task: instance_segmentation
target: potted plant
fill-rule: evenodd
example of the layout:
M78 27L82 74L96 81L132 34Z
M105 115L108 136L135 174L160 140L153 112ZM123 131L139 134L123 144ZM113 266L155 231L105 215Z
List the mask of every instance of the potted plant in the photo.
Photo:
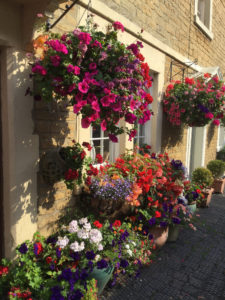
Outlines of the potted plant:
M213 182L213 177L211 171L208 169L203 167L199 167L194 170L192 174L192 182L199 185L202 190L202 194L205 195L198 202L198 206L203 207L208 207L211 201L212 194L214 190L211 186Z
M219 193L223 193L225 184L225 179L221 177L224 175L225 167L225 162L221 160L211 160L207 165L207 167L211 172L213 176L214 180L212 187L214 188L214 192Z
M146 91L152 84L152 79L149 74L149 67L140 51L143 46L140 40L127 46L116 38L119 30L124 31L123 25L119 22L115 22L107 28L106 33L97 30L97 25L88 20L87 26L81 26L73 31L62 35L53 33L48 33L48 39L44 41L43 53L42 57L35 62L32 67L32 76L35 80L36 86L35 96L50 102L53 99L61 101L69 101L73 108L74 113L82 116L81 124L83 128L87 128L92 125L101 125L101 129L108 132L108 136L112 142L118 142L117 135L125 132L129 135L130 141L136 134L136 128L138 123L143 124L151 118L152 112L149 108L148 104L152 103L153 99ZM134 129L130 126L121 127L117 125L121 119L134 126ZM32 93L29 89L29 94Z
M219 151L217 153L216 159L220 160L225 161L225 147L224 147Z
M190 213L192 214L196 211L197 205L197 200L199 200L199 197L201 193L201 189L200 186L195 183L188 181L184 181L184 190L183 194L185 198L187 201L187 207Z
M197 79L191 78L185 78L185 82L176 81L169 84L166 90L165 95L163 100L164 110L170 123L176 126L180 126L182 124L189 126L204 126L211 122L218 126L223 118L224 114L224 110L225 90L223 82L219 80L217 76L212 77L207 73L202 77Z

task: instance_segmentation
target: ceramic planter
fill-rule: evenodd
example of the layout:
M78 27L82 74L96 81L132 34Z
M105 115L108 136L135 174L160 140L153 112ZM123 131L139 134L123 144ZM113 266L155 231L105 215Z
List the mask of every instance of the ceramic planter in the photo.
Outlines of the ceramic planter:
M167 242L175 242L178 238L180 230L180 225L170 225L169 228L169 232Z
M225 178L220 178L218 179L214 179L214 181L212 187L214 188L214 192L217 193L221 193L222 195L224 190L225 184Z
M214 191L214 189L212 188L210 189L205 189L201 192L204 194L205 198L203 200L202 199L200 203L199 201L197 206L200 207L204 208L205 207L209 207L209 205L211 201L212 195Z
M149 233L153 235L154 243L154 244L156 247L156 249L158 249L162 247L166 242L168 237L169 227L167 226L168 227L152 226L154 227L150 228Z
M187 205L187 207L190 213L193 214L195 213L197 206L196 207L196 202L192 202L191 204Z
M89 279L93 278L97 281L98 293L99 294L101 294L106 285L110 279L114 270L114 266L111 264L109 264L107 268L102 269L98 269L95 267L89 276Z

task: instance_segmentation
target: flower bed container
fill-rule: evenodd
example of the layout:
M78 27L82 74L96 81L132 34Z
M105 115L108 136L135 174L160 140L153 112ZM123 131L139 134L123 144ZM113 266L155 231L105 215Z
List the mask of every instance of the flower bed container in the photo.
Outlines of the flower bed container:
M97 280L98 294L101 294L106 285L109 281L111 277L114 270L114 266L111 264L109 264L107 268L101 269L99 269L95 267L89 277Z
M149 233L153 235L154 243L154 244L156 247L156 249L158 249L162 247L166 242L168 237L169 227L167 226L168 227L153 226L149 231Z

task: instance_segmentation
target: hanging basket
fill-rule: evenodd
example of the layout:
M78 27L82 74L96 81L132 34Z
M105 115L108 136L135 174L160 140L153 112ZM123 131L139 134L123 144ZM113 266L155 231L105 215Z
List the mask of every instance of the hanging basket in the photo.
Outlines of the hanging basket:
M60 148L58 148L48 152L43 156L41 157L40 162L40 172L44 180L47 184L51 185L60 180L61 180L66 169L66 164L60 154Z

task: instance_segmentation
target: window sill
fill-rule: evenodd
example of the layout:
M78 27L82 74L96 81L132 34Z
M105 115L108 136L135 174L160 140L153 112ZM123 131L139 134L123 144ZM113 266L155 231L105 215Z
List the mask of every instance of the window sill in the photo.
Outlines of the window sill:
M194 21L195 23L204 34L211 40L213 39L213 34L203 23L196 14L194 17Z

